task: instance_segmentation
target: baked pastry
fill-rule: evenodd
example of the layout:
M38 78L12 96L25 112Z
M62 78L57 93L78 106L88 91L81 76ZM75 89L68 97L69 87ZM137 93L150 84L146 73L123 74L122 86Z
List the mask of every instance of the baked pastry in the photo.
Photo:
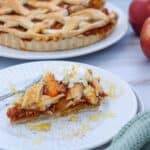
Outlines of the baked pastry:
M53 73L49 72L45 74L39 83L37 83L25 91L24 95L20 96L18 100L14 102L10 108L8 108L7 113L8 118L10 119L11 123L20 123L29 121L43 117L54 116L62 116L67 115L73 113L77 113L81 111L86 109L98 107L107 95L104 91L101 85L100 80L100 79L94 76L91 70L87 70L79 72L78 70L73 67L69 72L67 71L61 79L57 79L55 75Z
M114 29L117 22L118 15L114 12L110 12L104 6L105 0L12 0L0 0L0 44L5 46L23 50L40 51L46 51L65 50L74 48L83 47L94 43L103 39L109 35Z

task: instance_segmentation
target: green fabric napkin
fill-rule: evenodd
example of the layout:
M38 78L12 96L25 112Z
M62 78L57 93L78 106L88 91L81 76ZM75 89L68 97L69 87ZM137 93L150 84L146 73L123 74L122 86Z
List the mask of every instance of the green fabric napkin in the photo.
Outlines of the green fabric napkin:
M122 128L116 137L112 140L112 144L106 149L109 150L150 150L150 112L145 112L147 113L141 113L139 114L127 124Z

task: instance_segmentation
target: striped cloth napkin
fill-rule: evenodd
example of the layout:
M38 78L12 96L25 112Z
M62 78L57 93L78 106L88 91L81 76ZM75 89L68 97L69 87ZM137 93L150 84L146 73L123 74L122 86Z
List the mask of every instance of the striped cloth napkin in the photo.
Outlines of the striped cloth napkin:
M105 150L150 150L150 112L144 112L146 113L141 113L139 114L127 124L122 128L118 134L112 141L112 144Z

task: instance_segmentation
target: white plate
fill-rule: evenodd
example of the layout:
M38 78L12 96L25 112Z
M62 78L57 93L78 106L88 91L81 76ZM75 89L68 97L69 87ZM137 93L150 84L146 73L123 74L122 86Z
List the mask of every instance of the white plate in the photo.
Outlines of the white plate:
M74 122L69 122L68 119L69 116L60 118L56 121L57 120L51 118L46 120L42 120L42 122L51 122L52 127L50 131L46 132L33 132L26 128L26 124L12 126L6 116L6 110L8 106L6 104L10 103L15 97L0 102L0 148L8 150L35 150L48 149L59 150L57 149L66 150L77 150L93 148L101 145L109 141L129 120L133 118L137 111L137 103L135 95L127 83L121 80L121 79L107 71L103 70L103 69L84 64L80 64L80 68L81 67L89 68L93 70L95 76L99 76L104 88L107 93L111 91L114 97L110 97L106 99L105 103L96 111L84 112L77 115L79 120ZM67 67L67 68L71 65L75 65L79 66L78 63L59 61L48 61L44 62L36 62L19 65L5 69L0 71L0 83L1 87L0 91L0 95L5 91L10 91L10 87L14 87L18 88L24 85L29 83L36 78L42 73L49 70L58 71L58 72ZM105 117L102 115L98 117L98 113L100 110L106 115ZM96 115L96 121L90 119L91 115Z
M13 49L1 46L0 47L0 56L12 58L33 60L34 59L54 59L67 58L79 56L89 54L98 51L103 50L103 49L108 47L117 42L124 36L128 28L128 20L126 15L118 8L110 3L107 3L107 7L111 10L115 10L119 15L119 20L115 30L111 35L102 41L99 42L90 46L83 48L74 49L69 51L55 52L30 52L20 51Z

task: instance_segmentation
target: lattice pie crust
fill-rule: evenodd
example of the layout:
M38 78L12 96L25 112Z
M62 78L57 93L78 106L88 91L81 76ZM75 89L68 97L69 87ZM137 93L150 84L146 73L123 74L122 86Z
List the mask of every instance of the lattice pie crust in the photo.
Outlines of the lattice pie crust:
M117 22L117 14L114 12L109 12L104 6L104 0L0 0L0 44L5 46L23 50L40 51L48 51L63 50L75 48L82 47L92 44L103 39L109 35L113 31L115 26Z

